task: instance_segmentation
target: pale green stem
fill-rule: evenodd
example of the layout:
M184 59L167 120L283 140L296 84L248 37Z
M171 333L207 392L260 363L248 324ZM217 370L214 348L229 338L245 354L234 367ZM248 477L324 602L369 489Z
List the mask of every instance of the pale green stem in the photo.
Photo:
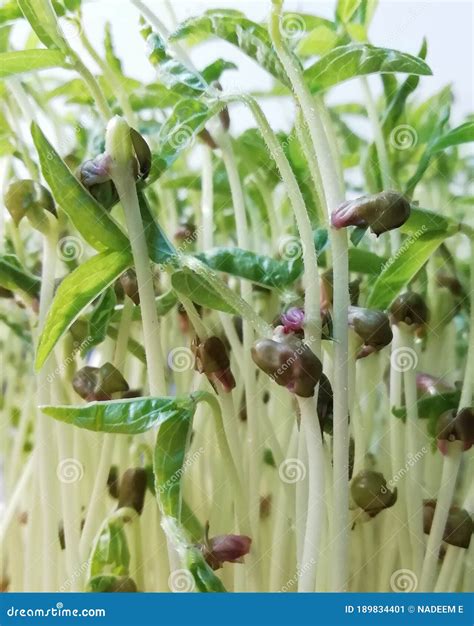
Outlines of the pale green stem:
M333 560L332 585L334 591L344 591L347 585L349 553L349 526L348 505L349 501L348 460L349 435L348 422L348 337L347 314L349 303L347 234L344 229L336 230L332 228L329 230L333 260L334 285L333 332L335 348L333 440L334 460L333 469L334 517L333 532L334 556ZM344 187L333 159L332 152L324 127L317 113L315 102L305 83L301 67L296 59L287 48L282 39L280 27L282 0L272 0L272 11L270 16L269 29L276 52L285 69L309 131L314 151L318 148L316 160L319 164L328 210L333 211L344 199Z
M214 226L213 219L213 176L212 151L207 145L203 144L202 149L202 174L201 178L202 182L201 207L203 237L202 235L203 249L205 251L211 249L213 245L213 230Z
M156 308L153 281L145 235L142 222L136 188L136 184L132 169L132 150L128 124L116 116L110 123L107 131L106 150L112 159L111 172L111 177L117 189L124 213L131 244L137 278L141 309L144 341L147 363L147 370L150 395L155 396L166 395L166 389L164 367L164 359L159 339L159 323Z

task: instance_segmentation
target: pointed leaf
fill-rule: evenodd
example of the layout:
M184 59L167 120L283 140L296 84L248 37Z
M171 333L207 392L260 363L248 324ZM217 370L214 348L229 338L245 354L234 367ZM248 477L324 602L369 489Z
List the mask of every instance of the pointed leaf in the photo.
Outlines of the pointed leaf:
M238 313L221 295L218 291L213 288L202 276L188 268L175 271L172 275L171 282L173 287L178 293L183 295L190 299L194 302L208 308L232 314Z
M136 434L145 432L156 426L163 424L167 421L176 418L190 420L195 410L195 401L189 396L183 397L145 397L110 401L106 402L93 402L80 406L45 406L41 407L42 412L59 421L96 432L103 432L119 434Z
M341 83L354 77L376 73L390 73L397 72L421 75L430 75L431 71L427 64L421 59L412 55L385 48L380 48L366 44L351 44L344 46L338 47L331 51L305 70L304 74L308 85L312 93L322 91L334 85Z
M474 142L474 121L469 121L449 131L437 139L434 143L431 148L432 153L457 145L465 143Z
M57 203L68 216L78 231L90 245L99 251L110 248L121 251L129 248L129 242L126 236L108 213L91 195L80 183L49 142L37 124L32 123L32 135L39 156L42 173L50 188Z
M418 238L414 237L408 238L397 252L387 261L373 286L368 298L366 307L378 309L386 309L401 290L418 272L433 254L446 237L445 232L436 236L422 235Z
M101 253L89 259L65 278L59 286L45 322L44 328L39 340L36 359L36 368L40 368L59 339L84 309L124 272L132 263L131 255L126 252L109 251Z
M289 82L285 72L274 50L268 31L262 26L246 18L244 14L239 11L218 9L206 11L202 16L191 18L182 23L171 36L171 40L178 40L199 34L200 38L209 37L213 35L239 47L242 51L286 85L289 86Z
M38 297L39 295L41 282L39 278L31 274L25 269L21 265L16 256L10 254L0 255L0 286L13 291L19 290L29 297Z
M0 54L0 79L31 72L47 69L66 66L65 57L60 50L32 49L30 50L24 50L9 52L4 52Z

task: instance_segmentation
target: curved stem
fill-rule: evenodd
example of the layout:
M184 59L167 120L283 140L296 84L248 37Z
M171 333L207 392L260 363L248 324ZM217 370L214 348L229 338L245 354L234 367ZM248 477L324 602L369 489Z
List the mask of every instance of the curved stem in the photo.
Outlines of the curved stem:
M332 579L333 591L343 591L347 587L349 552L349 522L348 507L349 499L348 466L349 433L348 422L348 337L347 314L349 304L347 235L344 229L336 230L332 227L329 231L333 258L334 288L334 306L333 331L335 343L334 376L334 398L333 441L334 458L333 469L333 487L335 511L333 528L334 552L334 564ZM293 88L295 97L307 124L314 150L318 148L316 160L319 164L328 212L336 208L344 199L344 187L333 159L333 149L329 145L328 138L317 112L315 102L305 83L301 67L296 59L286 47L281 36L280 25L283 0L272 0L272 10L269 23L270 33L278 56L284 67Z

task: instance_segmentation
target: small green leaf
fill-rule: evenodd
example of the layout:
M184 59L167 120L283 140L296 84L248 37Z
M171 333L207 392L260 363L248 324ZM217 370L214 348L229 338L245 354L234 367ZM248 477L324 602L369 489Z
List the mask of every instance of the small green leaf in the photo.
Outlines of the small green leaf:
M126 236L108 213L89 193L80 183L49 142L37 124L33 123L31 132L39 156L42 172L50 188L57 203L67 215L78 231L90 245L99 251L110 249L122 251L129 249L129 242Z
M195 407L195 403L190 402L187 409L176 411L174 415L161 424L157 436L154 454L155 491L159 502L162 513L178 520L181 518L181 482L184 460L190 436Z
M379 256L367 250L359 248L350 248L348 252L349 260L349 270L353 272L372 275L379 275L388 259Z
M39 296L41 282L40 279L29 273L21 264L15 255L8 254L0 255L0 286L13 291L19 290L30 298Z
M386 263L374 284L368 298L367 307L378 309L386 309L404 286L414 277L436 250L445 238L447 233L441 233L436 236L428 233L419 237L410 237L404 241L401 247Z
M431 152L435 153L441 150L457 145L465 143L474 142L474 121L469 121L449 131L437 139L431 147Z
M228 70L234 70L238 69L237 65L232 62L220 58L215 61L204 68L201 73L206 83L210 84L214 82L219 80L224 72Z
M441 414L448 410L457 408L459 404L461 393L460 391L453 391L451 392L446 392L432 396L428 396L426 395L418 399L417 403L418 415L419 418L424 419L436 420ZM407 415L405 406L392 408L392 412L394 416L405 420Z
M210 107L200 100L188 98L179 101L174 108L169 117L160 129L158 140L159 149L153 156L153 161L149 181L153 182L174 163L182 151L192 145L197 134L203 129L205 125L223 106L218 103Z
M148 52L150 61L157 67L159 82L163 84L167 89L172 90L183 96L192 97L206 92L209 87L208 83L204 80L200 74L188 68L177 59L169 56L165 44L159 35L153 33L147 39Z
M148 254L152 261L158 264L165 264L171 262L178 256L175 248L169 240L153 216L146 197L143 192L139 192L138 197L143 226L147 242Z
M375 73L392 73L397 72L421 75L430 75L431 71L427 64L421 59L409 54L390 49L380 48L366 44L352 44L344 46L337 47L306 69L304 73L308 86L313 94L355 77Z
M286 85L289 86L288 78L275 52L267 29L248 19L240 11L219 9L206 11L202 16L190 18L178 26L177 30L171 35L171 40L177 40L198 35L201 39L216 36L238 47L246 54Z
M60 48L62 52L67 53L68 47L58 23L57 16L50 0L17 0L20 7L25 17L40 40L48 48Z
M208 308L232 314L238 313L221 295L221 294L206 281L204 277L188 268L184 268L174 272L171 277L171 282L173 287L178 293L183 295L190 299L194 302Z
M44 406L40 409L47 415L59 421L96 432L103 432L119 434L135 434L142 433L177 417L185 419L190 419L194 413L195 401L189 397L165 397L159 398L147 397L107 401L109 402L93 402L79 406Z
M110 574L120 576L128 573L130 562L130 554L126 535L123 526L123 520L114 520L105 524L95 545L90 560L90 573L92 578L101 574Z
M354 14L358 9L361 3L361 0L338 0L336 10L336 16L338 20L345 24L350 21Z
M405 223L400 229L404 234L416 235L424 234L426 238L429 238L431 232L436 237L443 232L447 237L459 231L459 226L457 221L434 212L424 209L418 207L412 206L409 219Z
M292 284L302 274L302 261L300 257L287 261L282 261L237 248L216 248L207 252L198 254L197 257L213 269L237 276L268 287L282 288Z
M37 370L41 367L49 354L61 336L87 306L105 290L122 273L133 263L130 253L110 251L101 253L89 259L65 278L59 286L47 317L43 331L40 337L37 350L36 363Z
M66 67L65 58L62 52L58 50L35 49L25 50L0 53L0 79L35 71L59 67Z
M337 46L339 41L339 36L334 29L325 25L319 25L298 42L296 49L297 54L302 58L305 58L316 55L321 55L325 54Z
M120 60L117 56L115 52L112 37L111 25L108 21L105 26L104 39L105 59L109 67L113 70L118 74L122 76L123 75L122 64Z

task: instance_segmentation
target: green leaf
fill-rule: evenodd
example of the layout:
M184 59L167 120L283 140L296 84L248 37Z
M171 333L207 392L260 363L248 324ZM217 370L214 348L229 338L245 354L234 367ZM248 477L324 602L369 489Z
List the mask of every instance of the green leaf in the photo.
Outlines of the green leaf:
M10 0L9 2L5 2L0 8L0 24L11 21L16 20L22 17L22 13L20 8L15 0Z
M397 72L421 75L430 75L431 71L427 64L421 59L412 55L385 48L380 48L366 44L352 44L335 48L304 71L305 78L312 93L318 92L357 76L366 75L374 73L390 73Z
M412 92L417 88L420 79L418 75L410 74L405 80L397 89L388 101L382 122L382 126L385 133L388 134L392 131L398 121L404 112L407 99ZM424 38L418 57L424 60L426 58L427 50L427 43Z
M266 28L246 18L244 14L239 11L218 9L206 11L202 16L190 18L178 26L177 30L169 38L173 41L197 35L201 38L209 37L213 35L239 47L243 52L253 59L261 66L286 85L289 86L288 78L274 50L270 37Z
M99 254L89 259L65 278L59 286L45 322L44 328L39 340L36 359L36 369L40 368L61 336L87 306L96 298L124 272L132 263L131 255L126 251L121 252L110 251Z
M14 292L19 290L30 298L34 297L39 298L41 280L36 277L23 268L21 264L15 255L8 254L0 255L0 286Z
M90 315L88 327L89 329L89 340L85 349L84 352L89 351L92 347L101 343L106 338L108 326L111 320L116 302L116 297L114 287L110 287L104 291L99 301Z
M368 298L366 307L380 309L386 309L401 290L418 272L433 254L445 238L447 233L441 233L436 236L432 234L411 237L404 241L401 247L386 263L374 284Z
M65 57L59 50L33 49L31 50L25 50L9 52L4 52L0 54L0 80L12 76L47 69L58 67L65 67Z
M195 410L195 401L189 396L184 397L149 397L115 400L104 402L93 402L79 406L44 406L40 409L47 415L59 421L96 432L103 432L119 434L137 434L142 433L177 417L190 420Z
M123 75L122 64L120 60L117 56L115 52L112 37L112 33L110 21L105 24L104 38L105 60L110 68L118 74L122 76Z
M163 84L167 89L172 90L183 96L194 97L207 91L209 86L199 73L190 69L177 59L170 56L167 51L166 46L164 42L158 34L152 33L147 39L147 43L149 58L152 63L157 69L159 82Z
M169 240L155 219L152 214L146 197L143 192L139 192L138 197L143 226L147 243L148 253L152 261L158 264L165 264L173 261L177 256L177 252L174 246Z
M177 412L171 417L161 424L157 436L154 454L155 489L162 513L180 520L181 514L181 481L185 456L191 432L195 407L195 403L190 403L189 408Z
M465 143L474 142L474 121L469 121L449 131L437 139L431 147L431 152L435 153L441 150L457 145Z
M367 250L359 248L350 248L348 252L349 260L349 270L353 272L372 275L379 275L388 259L379 256Z
M193 144L197 134L203 129L205 125L223 106L218 103L210 107L200 100L188 98L178 102L168 118L161 128L158 138L159 149L153 156L153 161L149 179L150 183L155 180L174 163L182 151Z
M299 41L296 47L296 52L300 58L306 58L311 56L324 54L330 51L340 43L340 37L333 27L329 27L326 25L320 25L311 31L303 38Z
M123 520L115 520L107 522L102 529L97 542L93 550L90 561L90 573L92 577L107 573L119 576L128 573L130 562L130 554L126 535L123 526Z
M200 305L211 309L233 314L238 313L221 295L212 285L208 283L204 277L189 268L184 268L174 272L171 277L172 286L178 293L183 295Z
M68 48L67 44L63 37L62 33L57 20L57 16L50 0L17 0L22 12L40 41L48 48L58 48L67 53Z
M361 0L338 0L336 10L336 16L339 21L345 24L350 21L354 14L358 9L361 3Z
M234 70L238 69L237 65L232 62L220 58L215 61L204 68L201 73L205 81L209 84L219 80L224 72L228 70Z
M417 236L424 234L427 240L431 234L435 237L443 233L446 237L454 234L459 231L459 225L457 221L453 219L428 210L412 206L409 218L400 229L401 233Z
M434 103L434 112L430 111L428 127L429 136L427 142L427 146L418 161L417 169L406 185L405 193L408 197L412 197L415 189L425 173L430 163L432 157L434 153L433 148L437 143L444 130L450 116L452 98L450 90L442 90Z
M37 124L33 123L31 132L39 156L42 173L50 188L57 203L67 215L78 231L89 244L99 251L111 248L115 250L123 251L129 249L129 242L127 237L108 213L89 193L80 183L49 142Z
M282 288L292 284L302 274L302 261L300 257L286 261L281 261L238 248L216 248L207 252L198 254L197 257L213 269L237 276L268 287Z
M436 420L441 414L448 410L457 408L460 400L461 392L459 391L446 392L432 396L426 395L417 400L418 416L419 418L424 419ZM405 406L392 408L392 412L394 416L405 420L407 415Z
M187 554L187 564L188 568L192 574L197 586L198 590L202 592L226 592L225 588L220 580L206 563L202 554L197 548L191 548Z

